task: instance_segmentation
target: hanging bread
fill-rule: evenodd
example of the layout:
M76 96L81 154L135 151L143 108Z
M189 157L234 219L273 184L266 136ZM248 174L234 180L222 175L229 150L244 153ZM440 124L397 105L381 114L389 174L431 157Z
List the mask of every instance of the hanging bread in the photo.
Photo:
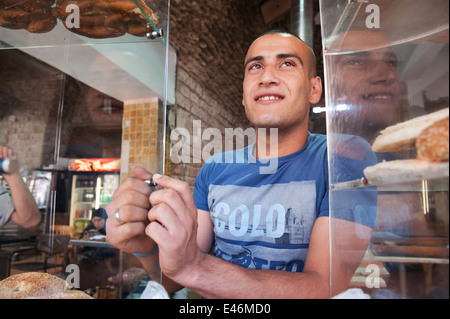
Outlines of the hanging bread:
M136 0L139 6L132 0L57 0L55 8L53 8L53 14L62 21L65 26L71 31L77 34L92 38L109 38L121 36L127 33L137 36L145 36L151 29L147 16L155 26L159 23L158 15L151 9L147 5L145 1L141 0ZM70 16L73 11L66 8L70 5L76 5L79 10L79 27L72 26L67 24L67 20L72 22Z
M24 29L33 33L45 33L51 31L56 26L57 20L52 13L52 7L55 1L56 0L37 0L33 1L15 0L2 0L0 3L0 26L12 29Z

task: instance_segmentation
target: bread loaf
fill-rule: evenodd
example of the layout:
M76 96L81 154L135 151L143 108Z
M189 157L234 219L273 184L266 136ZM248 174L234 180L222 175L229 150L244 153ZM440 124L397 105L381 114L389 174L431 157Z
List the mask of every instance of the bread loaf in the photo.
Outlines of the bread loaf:
M66 281L48 273L30 272L13 275L1 281L0 282L0 299L93 299L92 297L82 291L72 290L68 289Z
M372 147L375 152L395 152L410 149L416 147L416 141L425 129L426 129L438 122L445 119L448 124L449 114L449 107L441 110L403 122L387 128L383 130L373 143ZM434 139L427 139L427 143L435 143ZM447 126L447 145L448 143L448 125Z
M417 157L420 159L436 161L440 161L449 160L449 118L447 117L435 123L424 129L418 137L416 141Z
M384 161L372 166L370 166L364 169L364 175L370 184L376 185L377 184L389 184L405 182L413 180L419 180L427 178L443 178L448 177L449 162L438 162L416 159L406 159L402 160Z

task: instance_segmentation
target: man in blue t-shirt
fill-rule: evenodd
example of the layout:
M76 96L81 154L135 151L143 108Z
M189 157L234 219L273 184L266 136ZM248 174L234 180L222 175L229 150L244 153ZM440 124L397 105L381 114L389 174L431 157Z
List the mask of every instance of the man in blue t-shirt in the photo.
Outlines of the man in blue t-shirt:
M309 107L320 100L322 89L321 80L316 74L314 53L304 42L292 34L277 31L264 34L255 40L247 53L244 64L243 103L248 119L257 130L268 129L267 134L258 134L255 144L245 149L213 156L203 167L197 178L193 196L188 184L166 176L154 175L153 180L163 188L154 192L144 181L153 177L142 167L135 168L134 177L126 180L117 190L113 200L106 208L108 215L107 232L110 243L127 252L136 254L147 271L151 272L159 248L159 263L167 281L164 286L170 291L183 286L190 288L206 298L328 298L330 294L330 240L328 171L326 137L308 133ZM344 276L332 291L346 289L350 277ZM342 228L354 222L345 213ZM275 169L267 171L266 166L275 161ZM270 132L277 131L276 139L271 140ZM370 231L369 225L361 225L363 229ZM215 257L208 253L213 249ZM350 243L354 238L346 238Z

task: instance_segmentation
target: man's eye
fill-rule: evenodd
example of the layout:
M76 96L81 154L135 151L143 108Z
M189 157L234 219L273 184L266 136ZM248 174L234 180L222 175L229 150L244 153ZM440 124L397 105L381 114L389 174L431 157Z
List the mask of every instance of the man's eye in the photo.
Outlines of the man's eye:
M249 70L255 70L260 69L263 67L259 64L252 64L254 65L250 65L248 69Z
M284 67L289 66L295 66L295 63L291 61L286 61L282 63L283 68Z
M364 64L364 61L361 59L350 59L344 62L346 63L343 64L348 65L355 66L359 66Z
M390 66L394 67L395 68L397 67L399 62L398 61L397 59L389 59L391 60L387 60L386 63Z

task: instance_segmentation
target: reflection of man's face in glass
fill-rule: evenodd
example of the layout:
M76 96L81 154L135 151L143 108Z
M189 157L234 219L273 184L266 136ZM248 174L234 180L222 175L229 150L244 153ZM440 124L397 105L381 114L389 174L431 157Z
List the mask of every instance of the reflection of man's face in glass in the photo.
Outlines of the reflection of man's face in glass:
M121 126L122 122L123 110L123 103L100 92L90 87L86 96L86 100L90 116L92 120L96 125L101 126Z
M349 111L343 111L356 120L371 126L376 129L380 129L399 121L401 113L399 103L399 81L397 75L397 69L398 61L387 40L383 35L372 31L350 31L345 36L340 48L347 53L333 57L333 89L335 93L335 103L347 105Z

